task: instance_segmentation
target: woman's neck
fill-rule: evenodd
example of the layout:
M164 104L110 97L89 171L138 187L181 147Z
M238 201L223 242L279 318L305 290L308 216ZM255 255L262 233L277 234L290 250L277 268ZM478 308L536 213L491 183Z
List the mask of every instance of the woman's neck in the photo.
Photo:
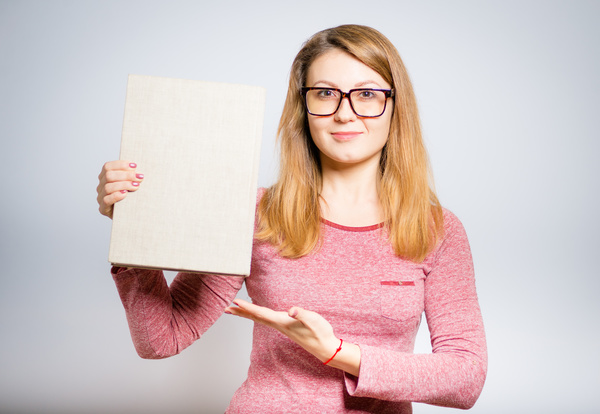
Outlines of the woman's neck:
M325 165L322 169L322 189L320 193L321 214L325 219L338 224L353 227L367 226L381 223L384 219L383 211L379 200L378 185L380 177L379 164L375 165L357 165L344 168L330 168Z

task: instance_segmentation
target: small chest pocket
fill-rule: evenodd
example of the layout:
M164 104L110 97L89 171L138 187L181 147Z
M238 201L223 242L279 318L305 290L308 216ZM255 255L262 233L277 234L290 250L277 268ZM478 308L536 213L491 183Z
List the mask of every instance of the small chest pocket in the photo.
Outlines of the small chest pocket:
M422 281L416 281L381 280L380 285L380 293L381 315L386 318L398 321L402 321L414 318L419 318L423 311L424 305L424 300L423 285Z

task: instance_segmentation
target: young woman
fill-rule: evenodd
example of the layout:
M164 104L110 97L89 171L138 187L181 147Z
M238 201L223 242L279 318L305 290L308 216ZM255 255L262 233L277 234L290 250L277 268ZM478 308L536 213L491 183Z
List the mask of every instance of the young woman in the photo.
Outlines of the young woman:
M248 278L180 273L169 287L160 271L113 268L112 273L124 305L136 349L143 358L164 358L178 353L195 341L225 312L255 321L249 376L232 398L228 413L308 413L319 412L410 413L412 401L462 408L472 407L480 393L486 376L487 360L484 331L476 294L470 248L462 225L454 215L441 207L430 186L426 153L421 135L416 102L408 75L394 46L381 34L370 27L347 25L321 31L306 42L293 62L288 93L279 128L281 150L280 175L275 185L259 192L251 274ZM101 213L111 217L113 204L139 188L144 178L128 160L106 163L99 177L98 198ZM424 355L413 354L415 336L424 310L430 330L433 353ZM234 298L244 282L253 303Z

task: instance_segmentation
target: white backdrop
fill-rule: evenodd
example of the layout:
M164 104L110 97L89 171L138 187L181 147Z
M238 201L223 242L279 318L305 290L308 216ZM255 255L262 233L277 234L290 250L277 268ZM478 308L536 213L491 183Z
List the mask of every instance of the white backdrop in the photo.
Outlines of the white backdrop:
M266 116L259 185L272 184L276 170L275 131L285 94L290 64L302 42L316 31L343 23L370 24L395 42L411 74L418 98L440 200L461 218L470 236L489 345L490 359L488 381L473 413L587 413L600 412L599 302L600 276L596 263L599 244L598 184L600 147L597 126L600 90L600 1L430 1L426 2L304 1L18 1L0 0L0 179L2 194L0 225L0 413L222 413L248 370L251 323L225 315L202 339L180 355L163 361L145 361L136 356L107 261L110 221L97 213L95 189L101 164L118 156L127 73L260 85L268 89ZM415 404L415 413L452 412L448 409ZM429 351L426 328L418 340L418 352Z

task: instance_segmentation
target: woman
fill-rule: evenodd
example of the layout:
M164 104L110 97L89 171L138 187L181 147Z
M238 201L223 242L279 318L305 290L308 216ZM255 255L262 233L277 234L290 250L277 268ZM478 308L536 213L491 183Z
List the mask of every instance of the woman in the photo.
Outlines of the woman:
M471 256L467 239L459 219L441 207L429 184L427 158L421 136L415 97L405 68L394 46L376 30L364 26L346 25L318 32L302 48L293 63L288 93L278 132L281 146L280 175L276 185L259 193L251 275L247 278L180 273L169 287L160 271L114 268L112 272L124 305L136 350L144 358L164 358L178 353L201 336L223 312L255 321L251 362L247 379L233 397L228 413L322 412L411 413L411 401L469 409L479 396L485 379L487 363L485 339L475 288ZM127 160L106 163L99 177L98 198L101 213L111 217L113 204L139 188L143 178ZM414 339L424 310L431 333L433 352L427 355L413 355ZM234 298L244 281L253 304Z

